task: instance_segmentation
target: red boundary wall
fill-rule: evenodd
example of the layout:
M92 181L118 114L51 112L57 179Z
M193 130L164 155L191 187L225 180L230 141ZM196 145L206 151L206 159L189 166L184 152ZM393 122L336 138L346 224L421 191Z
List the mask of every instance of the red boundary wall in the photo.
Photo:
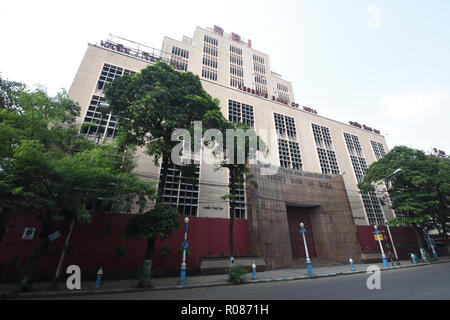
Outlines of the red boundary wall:
M418 253L420 258L419 249L419 245L415 236L412 228L402 227L390 227L391 234L398 254L400 259L405 260L410 259L409 253ZM374 226L357 226L357 230L361 247L363 253L367 253L380 252L379 242L374 237ZM381 241L386 254L391 250L393 252L390 248L392 244L386 227L380 225L379 229L382 233L385 240ZM418 233L422 239L422 243L426 248L426 243L422 232Z
M93 213L93 223L84 225L76 224L73 230L69 252L65 258L63 269L63 276L67 266L72 264L80 266L83 276L93 278L100 266L105 272L104 278L127 276L136 273L143 263L146 246L146 240L122 240L121 235L125 230L126 224L131 215L123 214ZM9 224L9 230L4 236L0 244L0 275L3 282L12 276L12 270L18 270L26 261L32 251L38 247L41 242L39 235L40 222L28 216L14 217ZM197 272L199 268L199 256L229 255L229 219L221 219L190 217L188 233L189 249L190 253L187 257L188 271ZM164 240L158 239L155 245L152 269L157 273L164 271L178 272L181 264L180 245L184 238L184 217L180 217L180 227L174 231L172 237ZM50 278L54 275L65 239L65 235L52 242L46 254L41 260L38 266L38 278ZM234 242L236 255L243 255L248 254L249 247L248 221L244 220L235 220L234 227ZM37 228L34 240L21 240L25 226ZM125 257L118 257L117 248L123 243L126 249ZM54 230L60 230L63 235L67 234L69 227L55 224ZM170 248L170 254L164 258L161 254L161 248L164 244Z

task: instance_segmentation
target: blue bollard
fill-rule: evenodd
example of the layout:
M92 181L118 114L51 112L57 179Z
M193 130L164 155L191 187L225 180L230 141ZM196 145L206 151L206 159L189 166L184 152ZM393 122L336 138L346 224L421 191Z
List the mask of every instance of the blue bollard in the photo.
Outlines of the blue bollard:
M349 260L351 271L354 272L356 271L353 263L353 260L350 258Z
M252 280L257 280L256 275L256 266L254 262L252 265Z
M386 257L382 257L382 260L385 268L389 268L389 264L387 258Z
M309 262L309 258L307 262L306 261L307 271L310 276L314 275L313 274L312 265L310 261Z
M101 267L100 268L97 273L96 283L94 288L95 290L99 290L100 289L101 281L103 273L103 271Z
M411 253L410 256L411 254L411 259L413 264L417 264L417 258L415 254Z

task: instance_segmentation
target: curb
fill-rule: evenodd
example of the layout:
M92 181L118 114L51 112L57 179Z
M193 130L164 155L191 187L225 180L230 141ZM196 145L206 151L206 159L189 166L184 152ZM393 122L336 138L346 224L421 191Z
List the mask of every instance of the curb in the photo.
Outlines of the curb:
M113 289L95 290L64 291L60 292L56 291L50 292L22 293L7 299L27 299L51 297L78 296L94 295L95 294L99 295L112 294L129 293L153 291L170 290L186 289L228 286L234 285L228 282L223 281L219 282L195 284L191 284L182 286L178 285L143 288ZM357 274L368 273L364 270L359 270L355 271L347 271L332 273L307 275L303 276L285 277L255 280L248 280L241 284L251 284L275 282L293 281L341 276L345 276ZM382 271L386 271L410 268L450 262L447 258L446 260L442 260L433 262L425 262L402 266L394 266L387 268L383 267L379 269Z

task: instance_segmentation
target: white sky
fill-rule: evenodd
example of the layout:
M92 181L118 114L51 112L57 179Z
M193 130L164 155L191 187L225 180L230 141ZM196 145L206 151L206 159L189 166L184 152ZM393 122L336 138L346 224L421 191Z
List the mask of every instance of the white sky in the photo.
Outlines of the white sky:
M450 1L374 0L341 0L215 1L140 1L136 0L118 1L49 1L2 0L0 7L0 70L2 77L23 82L29 85L43 84L52 95L62 88L69 89L89 42L100 42L110 33L160 49L164 35L181 40L182 35L192 36L196 26L207 27L220 26L227 32L234 32L246 39L251 39L254 48L269 55L272 69L293 83L296 102L314 108L320 114L342 122L355 121L380 130L385 135L390 149L396 145L404 145L428 151L434 146L450 153L449 125L450 115L450 19Z

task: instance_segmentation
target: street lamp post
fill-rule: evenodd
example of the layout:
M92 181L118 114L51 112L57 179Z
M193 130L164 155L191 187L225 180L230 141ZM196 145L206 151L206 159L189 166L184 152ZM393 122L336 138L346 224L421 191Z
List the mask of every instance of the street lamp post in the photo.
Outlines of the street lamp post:
M377 196L378 201L380 205L381 210L383 215L383 218L385 222L388 232L389 236L392 246L395 256L395 257L397 261L399 260L397 252L395 246L386 217L383 205L381 202L380 198ZM398 168L400 169L397 169L392 173L380 180L381 181L387 179L387 178L392 176L403 170L404 169ZM375 187L375 192L377 192L376 188Z
M428 241L429 247L431 247L432 252L435 259L438 260L438 256L435 250L434 244L431 239L429 235L429 231L427 230L425 230L425 233L427 237Z
M184 220L185 224L185 233L184 240L181 245L181 247L183 250L183 255L181 267L180 284L180 285L184 285L185 284L186 274L186 249L188 248L187 235L189 219L187 216Z
M377 226L376 225L374 226L375 232L376 236L377 234L377 239L379 243L380 248L382 255L382 259L383 263L386 268L389 268L389 265L387 261L380 238L380 231L379 231Z
M305 249L306 257L306 261L307 271L309 275L313 275L312 266L309 256L305 235L306 230L303 223L300 223L300 232L302 233Z

